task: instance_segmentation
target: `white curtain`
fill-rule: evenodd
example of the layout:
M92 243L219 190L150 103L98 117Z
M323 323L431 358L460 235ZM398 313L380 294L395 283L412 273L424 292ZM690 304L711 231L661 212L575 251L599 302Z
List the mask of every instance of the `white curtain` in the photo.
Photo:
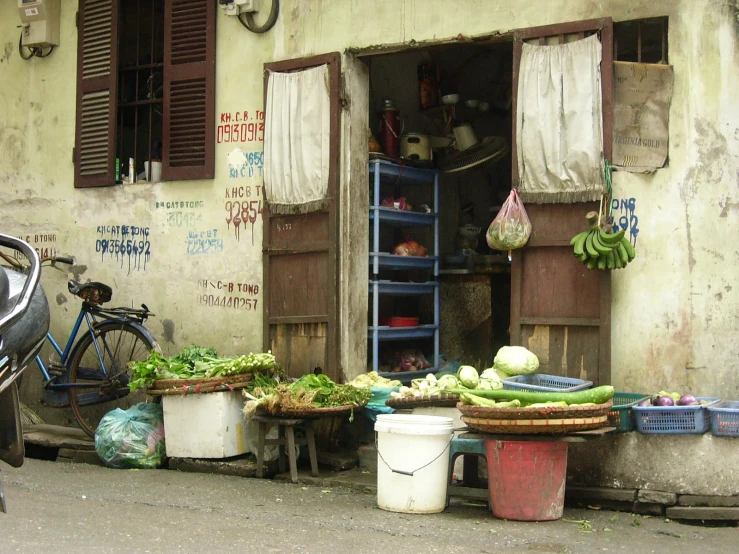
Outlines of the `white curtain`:
M329 164L330 110L328 65L289 73L269 72L265 116L264 153L265 196L271 212L278 214L304 213L323 209L327 203Z
M568 43L555 45L534 45L526 43L522 44L517 103L517 158L520 179L519 194L524 202L539 203L565 203L598 200L604 189L602 110L600 65L601 59L601 44L596 34L587 38Z

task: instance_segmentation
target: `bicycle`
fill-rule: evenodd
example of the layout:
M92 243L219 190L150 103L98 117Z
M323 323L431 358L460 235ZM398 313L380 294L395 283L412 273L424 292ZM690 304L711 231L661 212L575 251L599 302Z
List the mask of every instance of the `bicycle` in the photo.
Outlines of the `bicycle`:
M34 359L42 374L44 388L52 391L68 393L69 402L77 422L84 432L93 437L101 417L116 408L125 409L139 402L146 401L146 395L141 391L131 392L128 385L130 378L129 361L145 361L152 350L162 352L156 340L143 323L153 315L144 303L140 309L123 307L103 308L102 304L112 300L112 288L100 282L79 283L73 280L68 280L68 291L83 300L79 313L63 350L49 331L45 338L59 356L59 361L50 362L48 369L38 354ZM41 258L41 265L49 261L53 267L57 263L72 265L75 261L70 258L53 256ZM0 256L18 269L25 269L24 264L0 252ZM78 337L83 321L87 324L87 330Z

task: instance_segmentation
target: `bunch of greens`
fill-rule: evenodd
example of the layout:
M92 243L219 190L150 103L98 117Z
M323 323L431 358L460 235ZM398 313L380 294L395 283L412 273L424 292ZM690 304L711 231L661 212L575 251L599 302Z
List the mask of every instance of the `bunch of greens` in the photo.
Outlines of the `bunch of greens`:
M360 388L349 385L343 385L337 384L324 374L315 375L308 374L291 383L280 383L273 387L255 387L251 393L244 393L253 402L248 402L244 412L248 415L260 406L266 411L273 414L285 411L345 406L359 407L367 403L373 394L369 388Z
M171 358L167 358L152 350L147 360L140 362L130 362L131 374L130 389L134 390L144 387L149 387L156 381L162 379L199 379L221 377L279 369L278 365L272 352L243 355L234 357L217 357L216 351L212 348L204 348L193 345L185 348L178 354Z

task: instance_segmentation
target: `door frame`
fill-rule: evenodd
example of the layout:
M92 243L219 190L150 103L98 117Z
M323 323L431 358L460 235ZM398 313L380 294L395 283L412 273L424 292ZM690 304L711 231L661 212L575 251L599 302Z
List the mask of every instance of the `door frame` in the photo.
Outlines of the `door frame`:
M328 251L329 272L327 313L325 318L306 317L280 318L279 324L319 323L324 321L327 325L327 335L324 373L334 380L339 378L339 366L340 362L338 318L339 294L339 259L337 254L340 236L339 211L341 195L339 179L340 171L340 117L341 109L340 100L341 80L340 53L334 52L321 55L264 63L264 104L266 112L269 71L282 72L298 71L328 64L329 79L330 121L328 195L329 237L328 245L321 245L313 251ZM270 243L271 215L266 201L263 210L263 285L265 301L263 303L263 349L268 350L270 343L270 325L275 323L270 321L270 258L272 254L269 250Z

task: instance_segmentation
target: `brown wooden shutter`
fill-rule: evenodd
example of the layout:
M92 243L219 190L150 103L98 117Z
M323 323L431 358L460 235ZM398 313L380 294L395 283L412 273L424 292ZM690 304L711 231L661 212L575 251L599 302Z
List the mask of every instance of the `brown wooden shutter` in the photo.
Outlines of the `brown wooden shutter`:
M163 180L212 179L214 175L215 124L215 36L217 2L210 0L165 0L164 117Z
M115 174L114 146L117 97L117 30L118 0L80 0L78 18L77 114L75 145L75 187L111 186L115 184Z

